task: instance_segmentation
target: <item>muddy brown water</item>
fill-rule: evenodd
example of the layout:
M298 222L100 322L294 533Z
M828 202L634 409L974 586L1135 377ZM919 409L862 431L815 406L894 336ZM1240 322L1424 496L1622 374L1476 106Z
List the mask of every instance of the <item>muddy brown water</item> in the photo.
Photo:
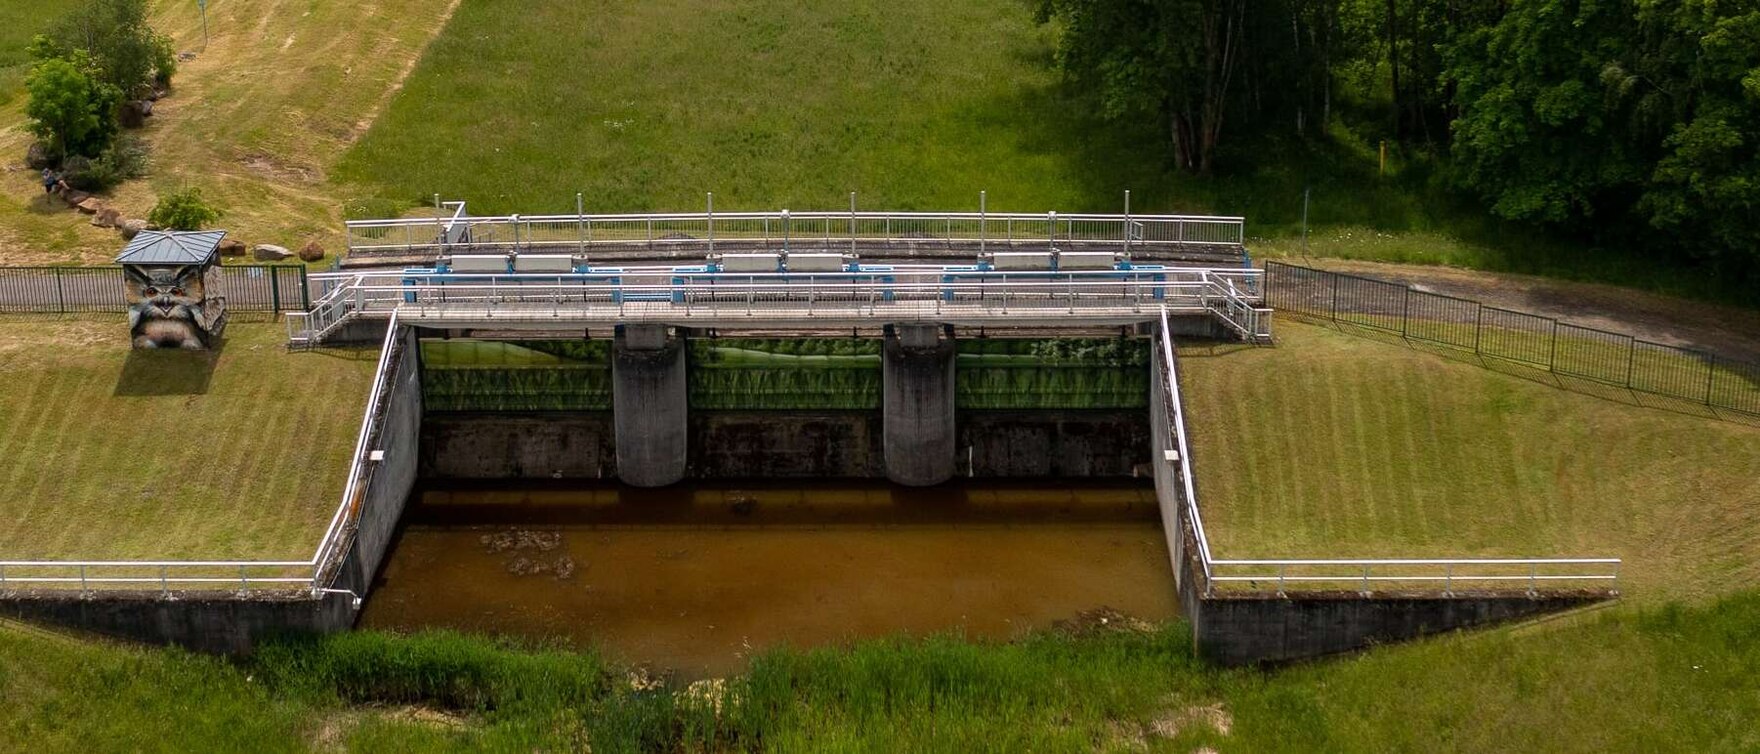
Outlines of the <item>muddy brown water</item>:
M814 647L882 636L954 633L976 639L1005 640L1104 608L1156 623L1176 616L1175 589L1152 487L1143 484L969 483L927 490L868 483L780 486L695 485L651 491L615 487L431 488L417 492L362 617L363 627L403 631L441 627L597 646L615 660L703 676L737 672L752 653L775 646Z

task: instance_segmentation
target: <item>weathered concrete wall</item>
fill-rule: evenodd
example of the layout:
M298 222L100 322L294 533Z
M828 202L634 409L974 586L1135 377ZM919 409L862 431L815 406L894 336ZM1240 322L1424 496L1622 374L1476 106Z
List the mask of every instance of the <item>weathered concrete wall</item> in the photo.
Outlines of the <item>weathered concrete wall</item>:
M175 600L162 599L158 593L106 593L83 599L76 593L42 593L0 599L0 616L97 635L157 644L173 644L197 651L236 654L249 652L259 640L276 635L295 632L334 632L351 628L357 613L348 594L327 594L321 597L240 598L231 593L183 593Z
M1284 662L1324 656L1456 630L1489 625L1581 607L1605 599L1600 595L1542 593L1534 598L1514 591L1483 594L1389 596L1331 592L1314 594L1217 596L1202 600L1201 614L1194 622L1199 653L1205 658L1223 665Z
M382 397L381 427L368 450L382 450L384 459L371 468L350 545L329 587L351 592L364 598L382 564L419 472L420 440L424 415L420 374L419 344L414 328L403 328L401 352L393 363L387 391Z
M614 427L611 412L550 412L525 414L464 412L430 414L422 424L420 475L424 477L470 479L616 478Z
M881 415L874 411L692 411L689 420L689 477L706 479L795 478L885 478ZM535 414L431 413L423 423L420 473L422 477L468 479L616 478L612 419L608 413L556 413ZM962 475L985 477L1128 477L1148 459L1148 427L1139 411L973 411L959 414L957 472Z
M1150 429L1140 410L1060 410L992 411L961 411L958 415L958 446L964 457L957 458L960 470L970 476L1019 478L1046 477L1082 478L1131 477L1135 469L1149 461Z
M414 333L406 329L401 350L394 358L387 392L382 395L382 429L372 448L385 451L362 497L358 524L329 587L340 591L313 596L308 593L255 593L242 596L223 590L173 592L170 599L156 591L133 592L103 591L84 597L73 591L47 590L9 595L0 601L0 616L117 638L181 646L202 652L245 653L265 637L292 632L336 632L353 627L357 614L356 595L364 597L382 562L417 475L418 443L423 414Z
M619 478L627 484L642 487L668 486L683 479L688 469L688 398L685 350L681 339L668 337L664 325L621 326L613 344L613 418L615 426L615 449Z
M695 478L726 479L753 478L878 478L886 475L882 455L882 427L878 411L771 411L715 411L693 412L691 419L691 476Z
M882 368L883 452L888 479L906 486L927 486L945 482L955 475L956 422L955 407L955 346L951 338L942 338L938 325L899 325L884 338Z

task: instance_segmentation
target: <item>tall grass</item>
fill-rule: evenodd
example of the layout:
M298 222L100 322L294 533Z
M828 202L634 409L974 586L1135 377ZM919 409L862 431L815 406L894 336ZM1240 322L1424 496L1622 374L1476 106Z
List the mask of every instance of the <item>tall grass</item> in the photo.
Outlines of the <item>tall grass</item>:
M442 633L405 636L365 633L274 642L238 664L176 651L117 648L0 629L0 750L41 752L230 751L743 751L792 752L849 751L1193 751L1206 746L1220 752L1750 751L1760 746L1760 695L1753 694L1760 647L1750 636L1760 617L1760 594L1745 592L1703 607L1619 608L1550 624L1448 636L1275 671L1216 669L1193 659L1188 627L1178 623L1158 630L1039 634L1011 643L970 643L954 637L870 641L847 647L765 652L737 677L696 682L605 666L594 655Z

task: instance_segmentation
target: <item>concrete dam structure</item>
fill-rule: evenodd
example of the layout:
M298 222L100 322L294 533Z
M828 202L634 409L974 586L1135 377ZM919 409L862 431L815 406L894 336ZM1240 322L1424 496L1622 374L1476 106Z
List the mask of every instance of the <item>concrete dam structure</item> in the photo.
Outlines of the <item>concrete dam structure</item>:
M879 478L909 488L937 487L957 478L1139 479L1152 487L1180 605L1204 655L1226 664L1289 661L1607 599L1619 562L1611 559L1228 559L1216 555L1204 530L1179 384L1176 339L1192 337L1270 343L1272 312L1262 307L1265 279L1258 269L1141 262L1144 248L1168 255L1190 246L1191 228L1206 228L1205 253L1239 247L1239 232L1188 218L1084 217L1105 232L1083 232L1067 217L999 244L989 216L936 217L931 222L977 222L978 233L947 240L938 253L979 254L970 265L916 253L934 244L914 232L863 236L863 218L850 213L847 237L836 237L839 218L819 217L821 233L805 244L785 211L779 240L747 217L737 250L686 261L676 256L729 231L715 216L683 242L654 232L655 217L599 222L598 237L581 218L388 221L351 225L351 237L421 239L403 246L437 261L400 269L349 270L312 276L322 290L309 312L287 318L293 348L377 341L381 357L340 506L308 562L49 563L5 584L0 614L213 651L245 652L264 636L283 631L340 631L355 626L420 480L615 480L632 488L663 489L692 480ZM618 255L661 244L673 252L665 263L605 265L589 259L594 243L615 243ZM864 249L917 250L900 259L862 259ZM697 218L660 217L696 229ZM607 242L607 226L627 231Z

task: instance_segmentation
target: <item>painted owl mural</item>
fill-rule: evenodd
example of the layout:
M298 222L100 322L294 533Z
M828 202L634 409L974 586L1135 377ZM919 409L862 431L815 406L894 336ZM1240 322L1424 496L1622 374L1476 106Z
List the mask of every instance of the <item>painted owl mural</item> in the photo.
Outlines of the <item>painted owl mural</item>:
M126 281L125 295L133 345L137 348L168 348L201 349L209 347L215 324L209 316L203 267L196 265L178 266L128 266L124 268Z
M218 257L215 251L224 231L191 232L162 232L142 233L136 237L118 258L124 269L126 301L132 345L136 348L167 348L197 350L211 348L223 330L226 316L224 297L210 295Z

